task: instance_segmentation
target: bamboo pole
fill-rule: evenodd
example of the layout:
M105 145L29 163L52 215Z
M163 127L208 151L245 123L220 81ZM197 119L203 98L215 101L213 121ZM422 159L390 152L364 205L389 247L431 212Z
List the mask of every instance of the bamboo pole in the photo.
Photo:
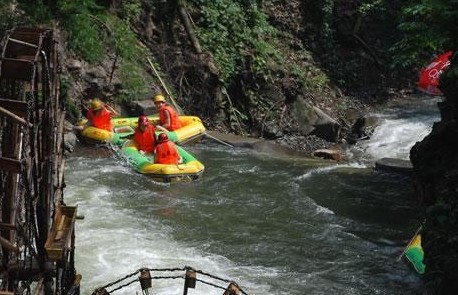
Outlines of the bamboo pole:
M163 88L167 94L170 98L175 108L181 116L183 113L183 112L181 108L178 105L171 94L163 81L149 57L147 57L147 60L152 69L159 80Z
M214 140L220 143L230 147L234 147L234 146L226 142L215 137L211 135L206 132L205 131L205 136L209 137L209 138Z
M1 113L11 118L15 121L19 123L24 126L28 126L27 121L13 113L6 109L0 106L0 113ZM33 125L29 124L30 127Z

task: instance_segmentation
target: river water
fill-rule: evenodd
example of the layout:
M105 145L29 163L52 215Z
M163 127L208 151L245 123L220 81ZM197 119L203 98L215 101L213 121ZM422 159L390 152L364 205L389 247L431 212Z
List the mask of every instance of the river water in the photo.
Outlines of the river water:
M134 171L101 149L82 147L68 156L65 174L66 183L65 200L68 205L78 205L78 215L85 215L76 225L76 253L77 269L82 275L82 294L91 294L94 289L119 279L143 267L162 269L190 267L218 277L237 282L246 294L418 294L422 288L420 280L406 263L397 259L418 226L420 217L417 201L410 179L405 176L374 171L373 165L376 158L391 157L407 159L410 147L428 134L434 121L438 120L436 101L430 98L409 98L400 106L389 107L379 114L380 122L371 139L360 143L348 153L350 160L344 163L314 160L241 148L231 148L206 140L186 149L207 166L202 178L192 183L170 184L157 183ZM183 279L156 279L150 294L170 295L183 293ZM223 290L198 281L195 289L189 289L188 294L223 294ZM141 294L139 282L117 290L111 294ZM197 279L208 280L198 273Z

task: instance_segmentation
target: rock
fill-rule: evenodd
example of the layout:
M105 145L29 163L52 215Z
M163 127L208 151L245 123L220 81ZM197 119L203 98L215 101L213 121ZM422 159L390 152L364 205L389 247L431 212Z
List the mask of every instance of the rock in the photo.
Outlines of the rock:
M210 140L235 147L250 148L263 153L278 154L282 154L304 156L310 156L288 146L284 146L277 143L276 142L263 139L236 135L235 134L218 132L218 131L207 130L206 133L208 140Z
M340 136L340 132L341 128L340 124L317 107L313 106L307 102L304 98L300 97L292 104L292 110L291 114L300 127L299 132L303 135L308 135L313 134L319 137L327 140L332 142L336 142Z
M312 154L312 156L321 158L325 159L329 159L337 161L342 161L342 153L340 150L334 149L321 149L314 151Z
M390 172L396 172L406 174L411 174L413 170L413 166L409 160L405 160L392 158L384 158L377 160L375 163L375 169Z
M64 135L64 144L65 150L69 152L73 152L78 142L77 137L74 132L66 132Z
M67 69L70 71L77 72L81 72L82 69L82 65L81 61L74 59L70 59L67 63Z
M136 101L132 102L132 107L138 115L143 114L150 115L156 113L158 113L157 112L156 108L152 99L147 99L149 100Z
M107 74L106 70L101 66L97 66L89 69L85 72L85 76L86 74L89 78L86 80L91 80L91 78L100 78L99 79L105 80L108 75Z
M370 134L366 131L366 118L364 117L359 117L355 122L351 128L350 134L347 138L347 142L350 144L355 144L357 141L365 139L369 139Z
M272 139L281 137L283 134L278 125L276 122L266 122L264 126L263 135L266 139Z

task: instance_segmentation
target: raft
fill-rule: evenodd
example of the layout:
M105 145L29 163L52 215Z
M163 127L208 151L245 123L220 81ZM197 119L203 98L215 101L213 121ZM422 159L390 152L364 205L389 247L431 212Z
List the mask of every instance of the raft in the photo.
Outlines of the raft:
M200 177L204 170L204 165L189 153L179 146L176 146L179 154L183 160L183 164L162 164L154 163L154 160L152 156L141 154L138 150L134 141L128 141L121 150L121 155L129 161L137 170L139 172L147 175L156 181L165 182L185 182L194 180Z
M120 145L124 143L128 137L134 133L137 126L138 117L128 117L124 118L113 118L112 121L114 125L114 131L109 131L89 126L85 127L79 134L82 140L87 143L98 143L111 142L116 145ZM203 137L206 130L200 118L195 116L179 116L182 127L176 130L166 132L170 140L178 144L182 144L195 142L199 140ZM158 116L148 116L150 123L154 123L158 121ZM82 126L86 125L87 119L80 121L79 125ZM157 135L164 131L156 130Z
M405 256L414 268L417 273L420 274L424 274L426 266L425 265L423 261L424 256L424 252L421 243L421 234L417 233L408 247L405 253Z
M203 137L206 130L200 118L196 116L179 116L182 127L176 130L166 132L170 140L178 144L183 144L198 141ZM123 127L130 127L134 129L138 126L137 125L138 117L132 117L128 118L114 118L112 120L116 130ZM147 116L150 123L153 124L159 121L159 116ZM156 135L164 131L157 130Z
M131 127L128 131L125 127L122 132L120 129L118 132L114 132L101 129L92 126L88 126L79 132L81 140L85 142L85 143L94 144L100 143L111 142L117 145L121 145L126 139L124 138L133 134L135 132Z

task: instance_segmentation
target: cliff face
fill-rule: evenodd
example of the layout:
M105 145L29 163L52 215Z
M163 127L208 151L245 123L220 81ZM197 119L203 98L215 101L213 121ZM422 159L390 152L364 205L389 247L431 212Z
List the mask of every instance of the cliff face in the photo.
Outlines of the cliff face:
M458 57L456 53L452 61L452 66L441 77L441 89L445 95L444 100L438 104L441 114L441 121L435 124L432 131L423 141L418 143L412 148L410 157L414 167L415 182L419 195L424 206L425 222L422 237L422 241L425 254L426 273L425 278L426 287L428 294L458 294L458 240L458 73Z

